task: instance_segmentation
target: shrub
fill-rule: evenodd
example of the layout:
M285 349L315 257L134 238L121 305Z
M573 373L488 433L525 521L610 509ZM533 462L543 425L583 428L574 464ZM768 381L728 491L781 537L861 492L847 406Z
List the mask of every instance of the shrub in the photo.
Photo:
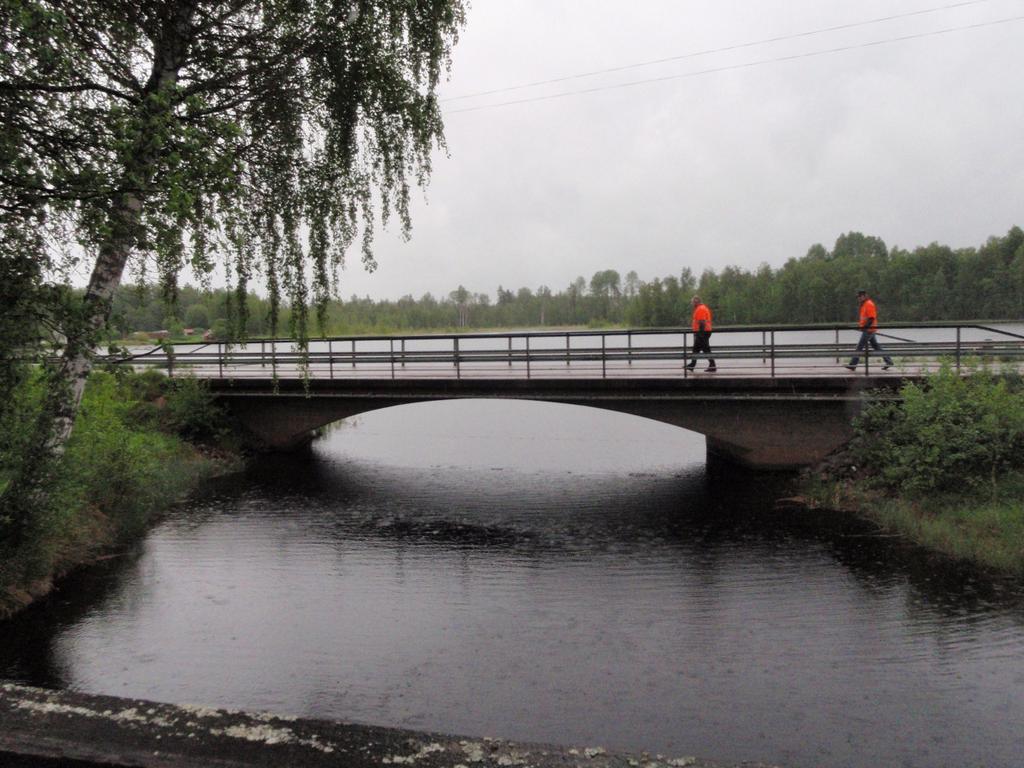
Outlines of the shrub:
M195 460L179 438L153 429L141 428L132 416L139 403L130 391L139 384L134 375L116 375L96 370L90 376L71 440L48 482L46 503L32 507L23 538L10 542L0 563L0 586L27 583L59 571L68 563L80 562L96 550L140 530L154 510L164 507L191 485L196 474L182 468ZM28 448L28 438L4 429L4 449L0 456L13 467L20 463L20 454ZM19 396L25 399L27 413L37 411L42 382L28 382ZM5 609L0 599L0 614Z
M129 398L148 402L154 401L164 395L168 387L169 380L161 371L150 368L124 378L124 387Z
M191 377L172 379L167 390L165 411L168 427L181 436L187 439L207 442L217 440L226 431L224 412L216 404L205 383Z
M923 385L908 383L901 388L902 403L878 402L870 406L854 423L856 435L852 445L855 460L870 471L877 482L889 488L915 494L932 491L961 492L989 483L994 491L997 479L1024 461L1024 398L1008 380L984 370L963 378L946 365Z
M41 377L37 375L27 375L7 393L5 401L0 408L0 467L12 468L18 464L20 455L31 435L43 396L43 389Z
M85 560L115 542L136 536L158 510L166 508L212 469L212 462L193 451L170 429L172 407L176 426L185 432L208 433L214 424L209 396L196 381L169 381L158 372L136 374L120 369L115 374L96 370L90 375L75 427L64 456L48 479L46 504L33 505L22 535L0 539L0 616L17 602L5 588L47 578ZM18 419L0 419L0 484L23 463L22 456L29 445L29 429L42 399L42 376L25 381L9 402L7 412L19 414ZM152 396L158 403L165 389L168 393L164 409L139 398ZM147 419L138 418L142 406L149 407Z
M152 509L159 507L163 499L175 497L180 491L181 479L171 467L184 449L179 440L159 432L137 430L132 426L130 416L135 403L112 376L94 373L90 378L74 433L61 466L58 487L46 526L55 541L83 538L70 528L97 525L104 521L121 534L132 534L142 526Z

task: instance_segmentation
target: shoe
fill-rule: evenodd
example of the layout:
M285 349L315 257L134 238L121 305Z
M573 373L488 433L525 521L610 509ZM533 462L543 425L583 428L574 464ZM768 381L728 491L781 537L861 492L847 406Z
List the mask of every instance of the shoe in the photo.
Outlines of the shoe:
M856 366L852 365L844 365L843 367L850 371L856 371Z
M684 366L686 370L691 371L695 370L696 365L694 364L689 364L685 366Z
M713 366L710 366L705 369L706 372L715 372L717 371L717 367Z
M881 370L884 371L888 370L893 367L892 366L891 364L886 364L882 366L881 365Z

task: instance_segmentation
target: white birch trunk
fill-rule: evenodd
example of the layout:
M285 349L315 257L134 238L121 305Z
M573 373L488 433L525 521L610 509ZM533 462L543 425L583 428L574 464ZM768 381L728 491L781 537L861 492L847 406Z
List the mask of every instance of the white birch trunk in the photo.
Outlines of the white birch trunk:
M138 190L125 192L113 205L108 220L111 234L107 242L101 246L83 302L83 311L76 328L71 329L58 371L51 382L48 403L52 421L46 447L48 454L56 459L62 456L72 433L75 420L96 353L96 341L110 314L112 297L121 281L125 266L137 240L146 191L158 161L149 147L149 126L165 124L169 105L154 111L150 96L175 87L191 34L191 20L195 7L195 0L185 0L176 7L174 17L168 19L161 38L155 42L153 67L139 104L142 127L135 143L135 149L127 159L122 178L127 181L126 187L138 186Z
M119 220L113 230L122 234L101 247L83 302L84 312L79 327L72 330L49 394L52 423L47 444L47 453L54 458L61 458L73 430L74 423L97 350L95 340L108 319L113 295L120 283L133 244L129 235L140 223L142 202L136 194L128 193L112 212L111 218Z

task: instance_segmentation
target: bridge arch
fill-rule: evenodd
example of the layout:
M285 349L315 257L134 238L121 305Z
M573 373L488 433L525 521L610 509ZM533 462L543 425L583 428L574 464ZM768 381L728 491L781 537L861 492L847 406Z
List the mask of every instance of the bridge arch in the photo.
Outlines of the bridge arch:
M681 388L676 381L667 385L619 388L597 380L594 387L572 391L550 385L509 387L507 382L491 391L480 383L453 386L454 382L441 382L442 386L388 386L390 381L373 390L321 386L309 389L261 389L247 382L215 388L217 396L259 448L289 450L309 442L316 429L348 417L403 404L464 399L509 399L578 405L624 413L676 426L705 435L709 452L736 463L762 469L790 469L814 463L848 440L852 434L851 417L860 409L860 394L845 392L724 392L716 388L696 387Z

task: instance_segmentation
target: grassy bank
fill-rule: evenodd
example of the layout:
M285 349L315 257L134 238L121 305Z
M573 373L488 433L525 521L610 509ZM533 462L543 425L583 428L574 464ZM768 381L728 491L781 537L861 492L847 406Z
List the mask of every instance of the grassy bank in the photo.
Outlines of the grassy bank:
M913 543L954 559L968 562L1006 574L1024 577L1024 477L1020 476L1000 482L1000 494L994 499L986 495L974 498L958 494L941 494L919 498L910 498L886 493L867 483L851 479L821 478L805 481L801 494L813 506L850 512L878 524L887 532L898 534Z
M200 383L187 380L171 382L153 371L145 374L96 372L90 377L75 430L63 460L53 476L45 508L34 510L21 546L0 545L0 616L7 615L49 591L55 579L75 568L129 544L144 532L154 517L185 496L205 478L237 464L237 456L226 444L222 418ZM14 473L42 393L39 381L26 382L0 435L0 479Z
M907 384L901 389L902 403L878 402L869 405L855 423L855 438L846 450L803 480L803 493L814 505L851 511L935 552L1010 574L1024 577L1024 388L1017 373L999 375L983 369L963 378L946 367L922 385Z

